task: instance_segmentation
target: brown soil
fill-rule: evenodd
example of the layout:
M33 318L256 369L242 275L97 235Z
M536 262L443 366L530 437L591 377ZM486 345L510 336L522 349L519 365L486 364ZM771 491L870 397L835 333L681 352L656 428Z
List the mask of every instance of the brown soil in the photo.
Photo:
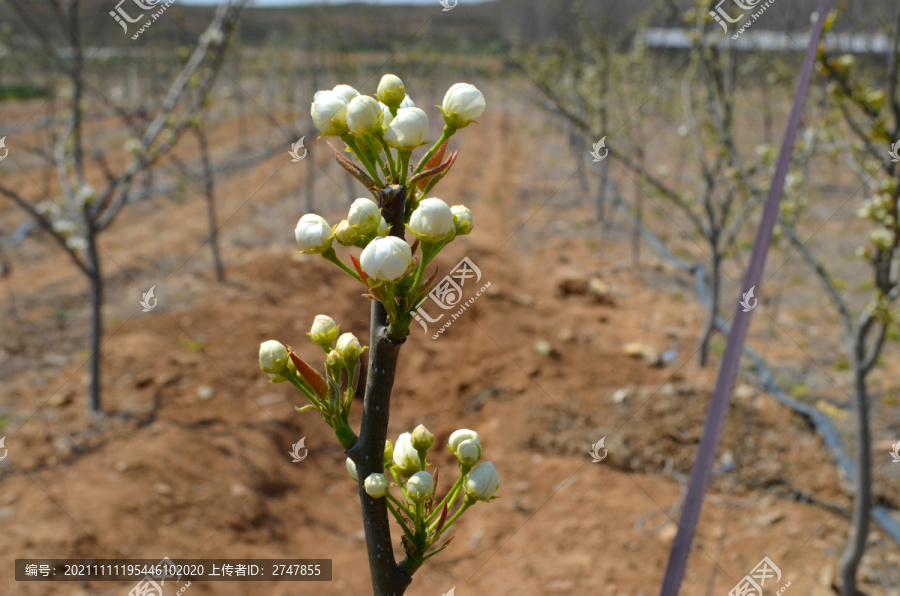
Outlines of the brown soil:
M14 272L0 283L3 299L0 406L9 456L0 466L0 594L125 594L130 584L15 583L13 559L45 557L212 558L329 558L335 563L332 583L194 583L189 595L370 594L356 488L344 469L344 456L329 428L312 414L295 414L301 396L289 386L267 384L256 363L259 342L276 337L313 361L321 355L303 336L316 313L328 313L361 338L367 337L367 305L360 287L322 259L293 257L291 225L303 211L301 189L306 170L281 156L221 183L220 209L228 283L215 284L207 260L203 201L154 200L131 206L102 241L108 284L103 352L105 416L96 420L85 413L85 283L76 270L46 239L32 239L11 254ZM695 335L703 316L688 283L645 250L640 268L633 267L621 218L607 232L593 223L565 158L543 169L545 154L568 155L560 136L551 133L542 153L528 140L545 121L512 114L518 135L502 144L498 117L454 138L461 159L438 193L452 203L466 202L476 214L476 230L452 244L437 261L443 275L464 255L475 261L492 288L436 341L415 326L402 352L391 417L391 437L424 422L442 446L455 428L475 428L502 478L501 499L474 507L456 526L454 544L420 570L407 594L523 594L656 595L676 526L667 524L656 534L636 530L637 519L658 512L645 526L657 527L678 496L680 487L665 463L686 477L690 472L718 362L702 370L695 359ZM743 372L718 455L741 460L740 481L720 470L713 477L682 594L705 594L712 569L717 570L712 594L725 594L766 555L780 567L793 595L827 595L849 530L848 519L824 506L798 502L801 493L847 510L851 502L821 442L805 423L772 398L749 387L754 377ZM880 586L900 584L898 547L875 528L862 574L866 594L899 594ZM320 142L307 144L320 169L318 210L335 222L346 208L344 175L330 161ZM678 360L661 368L627 354L622 346L637 341L659 352L672 348L677 337ZM454 470L452 456L442 447L432 456L447 490ZM593 276L608 284L604 301L581 293L580 285ZM159 307L143 314L137 299L154 284ZM292 465L289 446L305 435L309 457ZM604 436L609 457L594 465L586 451ZM11 208L2 214L5 225L20 218ZM27 178L11 176L19 188L28 188ZM231 138L230 123L216 133Z

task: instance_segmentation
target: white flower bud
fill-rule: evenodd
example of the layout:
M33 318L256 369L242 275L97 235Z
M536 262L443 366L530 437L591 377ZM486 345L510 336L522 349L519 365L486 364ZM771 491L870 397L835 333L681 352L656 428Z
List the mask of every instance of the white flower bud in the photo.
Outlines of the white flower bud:
M377 237L365 247L360 256L360 265L362 269L368 276L380 281L394 282L400 279L408 269L412 261L412 253L410 247L403 239L393 236Z
M373 498L381 498L387 495L389 491L389 488L387 480L384 474L378 473L373 473L368 476L364 482L364 486L367 494Z
M342 220L341 222L333 227L333 231L334 239L340 244L344 246L355 246L356 244L362 236L361 234L352 228L347 220Z
M427 472L418 472L408 479L406 486L407 494L410 501L415 502L422 502L430 498L434 493L435 488L433 476Z
M382 130L384 116L379 102L370 96L364 96L360 95L352 99L349 103L347 110L347 116L349 131L358 135L372 134Z
M36 210L42 215L49 218L59 215L61 211L59 205L52 201L42 201L36 205Z
M407 226L410 232L423 243L438 243L452 238L455 234L455 226L453 213L448 205L438 198L427 198L421 201L411 216Z
M405 95L404 99L403 100L398 107L403 108L417 107L415 103L412 98L408 95Z
M66 239L66 245L70 250L80 252L86 252L88 245L87 239L81 236L72 236Z
M467 429L460 429L451 434L448 441L448 445L451 451L456 455L457 448L461 442L468 439L473 440L480 445L480 441L477 432Z
M451 207L451 210L456 231L456 235L465 235L470 233L474 226L471 210L463 205L456 205Z
M318 91L311 106L311 115L316 126L323 136L339 136L349 131L347 120L347 108L349 101L344 96L332 91Z
M385 128L384 139L391 148L411 150L426 143L429 127L427 115L422 109L414 108L399 108L397 114Z
M484 112L486 104L484 96L474 85L463 83L457 83L448 90L444 98L441 109L446 123L452 128L457 129L466 127Z
M312 325L311 331L307 334L315 344L324 346L329 345L339 336L340 330L334 319L329 316L320 314L316 316Z
M295 237L301 253L308 254L319 254L332 247L333 233L331 228L325 219L318 215L314 214L306 214L300 218L295 229Z
M411 445L417 450L428 450L434 443L434 436L425 426L420 424L414 430L411 435Z
M379 102L382 110L383 118L382 131L386 130L388 126L392 121L394 117L390 110L388 106L380 102Z
M387 74L382 77L377 89L377 98L383 103L389 106L393 105L397 106L402 102L405 97L405 88L401 79L395 75L391 74Z
M473 499L488 502L500 486L500 481L499 476L491 461L488 461L481 464L474 470L468 474L465 484L466 495Z
M459 443L456 450L456 455L461 464L472 468L481 459L482 449L478 441L470 439L467 439Z
M346 461L346 467L348 472L350 476L355 482L359 481L357 468L354 461L348 457Z
M367 198L358 198L353 203L350 208L347 221L350 227L360 234L367 236L375 233L382 219L381 210L375 202Z
M411 434L407 432L400 435L397 442L393 447L392 460L394 465L403 476L409 477L422 469L421 462L417 451L413 446L411 440Z
M346 363L351 363L356 361L363 353L366 347L362 346L356 336L351 333L345 333L339 337L335 346L335 350Z
M391 227L390 226L383 217L382 217L379 225L376 232L378 237L383 237L389 235Z
M268 374L280 375L288 366L289 355L285 346L276 340L269 340L260 344L259 353L259 362L261 370Z
M332 89L332 93L333 93L344 99L349 104L352 100L360 95L358 91L351 86L344 84L339 84Z
M81 206L92 203L95 197L95 191L93 187L89 185L83 185L76 191L75 200L76 205Z
M76 224L70 220L66 219L57 219L52 222L51 226L54 231L64 237L70 236L77 228Z

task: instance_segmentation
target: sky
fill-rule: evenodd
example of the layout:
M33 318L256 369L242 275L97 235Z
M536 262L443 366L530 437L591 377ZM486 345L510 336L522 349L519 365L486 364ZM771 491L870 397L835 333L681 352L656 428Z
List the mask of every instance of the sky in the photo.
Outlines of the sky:
M439 4L438 0L328 0L324 2L321 0L256 0L255 6L290 6L314 4L345 4L353 2L378 5L406 5L413 4L418 5ZM220 0L178 0L178 4L191 5L215 5L220 3ZM482 2L488 0L462 0L463 3L473 3Z

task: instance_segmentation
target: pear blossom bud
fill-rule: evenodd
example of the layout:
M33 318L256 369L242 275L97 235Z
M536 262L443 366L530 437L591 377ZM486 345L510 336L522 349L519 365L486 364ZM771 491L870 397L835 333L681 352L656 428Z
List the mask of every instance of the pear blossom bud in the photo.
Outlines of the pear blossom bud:
M311 330L307 335L318 345L328 346L338 337L340 330L334 319L329 316L320 314L316 316L312 325Z
M411 434L407 432L400 435L397 442L394 446L392 456L393 464L403 476L409 477L422 469L421 462L418 452L413 446L411 440Z
M476 441L471 439L467 439L459 443L456 450L456 455L461 464L470 468L477 464L481 457L482 451L480 444Z
M435 488L434 480L431 474L427 472L417 472L409 478L406 484L407 495L410 501L417 502L422 502L433 496Z
M86 204L91 204L95 198L95 191L93 187L89 185L85 185L78 188L75 197L75 201L77 205L82 206Z
M362 346L356 336L351 333L345 333L338 338L335 348L335 350L346 363L353 363L360 357L366 348Z
M356 465L354 461L348 457L346 463L347 470L350 476L353 480L357 482L359 481L357 469Z
M52 201L41 201L36 207L37 211L44 216L48 218L54 217L59 215L61 211L59 205Z
M470 233L474 226L471 210L463 205L456 205L450 208L453 215L453 219L456 231L456 235L465 235Z
M325 219L318 215L314 214L306 214L300 218L295 229L295 237L301 253L308 254L320 254L331 248L333 240L333 233L331 228Z
M356 97L360 95L358 91L351 86L344 84L339 84L332 89L332 93L333 93L345 99L348 104Z
M486 105L484 95L474 85L463 83L457 83L448 90L444 98L441 109L446 124L452 128L457 129L466 127L483 113Z
M411 97L407 94L402 101L399 106L400 108L417 107L415 103Z
M347 221L350 227L360 234L367 236L375 233L382 219L381 210L375 202L367 198L358 198L353 203L350 208Z
M285 346L276 340L269 340L260 344L259 355L259 362L261 370L266 373L272 375L279 375L287 368L289 358L287 350Z
M460 429L451 434L448 441L448 445L451 451L456 454L459 444L465 440L472 440L480 445L480 441L477 432L467 429Z
M354 134L359 135L372 134L382 130L384 116L379 102L372 97L359 95L353 98L349 103L347 110L347 117L349 130Z
M432 244L442 242L452 238L455 234L454 216L449 206L443 201L437 198L427 198L421 201L411 216L407 226L409 230L420 242Z
M75 251L81 252L83 253L87 251L88 245L87 239L81 236L72 236L66 239L66 245L70 250Z
M381 498L387 495L389 491L389 488L387 480L384 474L378 473L373 473L368 476L364 482L365 489L368 495L373 498Z
M426 143L429 127L427 115L424 111L415 107L410 108L400 108L397 113L385 129L384 139L390 147L405 150L411 150Z
M382 218L376 232L377 236L382 237L389 235L391 227L386 221L383 216Z
M411 443L414 448L419 451L423 451L429 449L434 443L434 436L425 426L420 424L414 430L411 435Z
M394 282L400 279L409 267L412 261L412 253L410 247L403 239L393 236L377 237L365 247L360 256L360 265L362 269L368 276L380 281Z
M335 350L331 350L327 355L325 361L326 367L333 376L339 377L344 367L344 361L340 354Z
M382 131L386 130L389 124L390 124L394 117L390 110L388 106L383 103L379 102L382 110L383 118Z
M341 222L333 227L333 231L334 239L340 244L344 246L355 246L356 244L362 236L361 234L352 228L347 220L342 220Z
M316 126L323 136L339 136L349 131L347 120L347 107L350 100L339 94L328 90L316 92L310 112Z
M395 75L391 74L387 74L382 77L377 89L377 99L388 106L398 106L405 99L405 88L401 79Z
M473 499L488 502L500 486L500 481L499 476L491 461L488 461L481 464L471 472L469 473L465 482L465 491L467 496Z
M70 220L66 219L56 219L51 224L52 229L63 237L69 237L77 228L76 224Z

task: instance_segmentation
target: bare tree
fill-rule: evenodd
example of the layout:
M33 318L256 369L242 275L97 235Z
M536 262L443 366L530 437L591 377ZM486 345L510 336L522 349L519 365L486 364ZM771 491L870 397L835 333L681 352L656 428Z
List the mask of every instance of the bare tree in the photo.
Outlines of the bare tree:
M745 165L736 140L735 106L737 101L739 73L736 52L718 49L718 37L709 36L702 12L694 11L695 36L689 62L681 79L680 98L664 96L666 89L659 89L657 76L646 77L652 71L653 59L641 45L629 54L609 56L609 40L590 27L588 19L580 18L582 38L571 46L542 47L524 54L532 78L562 114L593 141L609 135L609 158L619 165L621 173L639 185L640 193L651 192L659 199L675 206L687 222L686 235L703 238L699 257L707 261L710 302L699 342L699 360L702 367L708 363L710 339L716 330L714 322L719 311L722 289L723 264L760 200L745 193L738 171L754 174L764 173L763 164ZM665 114L666 106L680 99L683 123L679 131L687 140L694 167L694 186L685 191L667 180L667 175L651 171L642 158L643 151L623 148L639 146L640 138L634 128L634 106L655 100L658 113ZM634 87L637 72L651 80L651 93ZM602 123L595 118L594 114L604 114ZM613 122L623 123L613 129ZM665 56L658 61L666 64Z
M219 7L208 30L171 85L156 115L143 127L129 163L117 172L112 170L101 152L94 153L93 160L106 178L103 189L97 192L87 183L88 167L83 131L86 94L91 93L99 97L134 131L135 117L87 84L85 70L86 64L80 19L80 0L71 0L65 7L59 2L50 2L53 11L71 46L72 61L68 62L57 59L56 63L72 88L67 115L56 136L52 159L62 193L62 204L50 201L38 206L15 190L0 183L0 192L33 217L39 226L46 230L87 278L90 286L90 321L89 339L90 367L89 408L93 413L101 410L100 370L102 329L103 279L98 243L98 236L110 227L128 200L132 186L140 174L147 171L176 144L202 106L217 77L232 33L244 3L240 0ZM50 56L56 57L60 53L20 0L5 0ZM176 112L181 99L189 95L190 102Z

